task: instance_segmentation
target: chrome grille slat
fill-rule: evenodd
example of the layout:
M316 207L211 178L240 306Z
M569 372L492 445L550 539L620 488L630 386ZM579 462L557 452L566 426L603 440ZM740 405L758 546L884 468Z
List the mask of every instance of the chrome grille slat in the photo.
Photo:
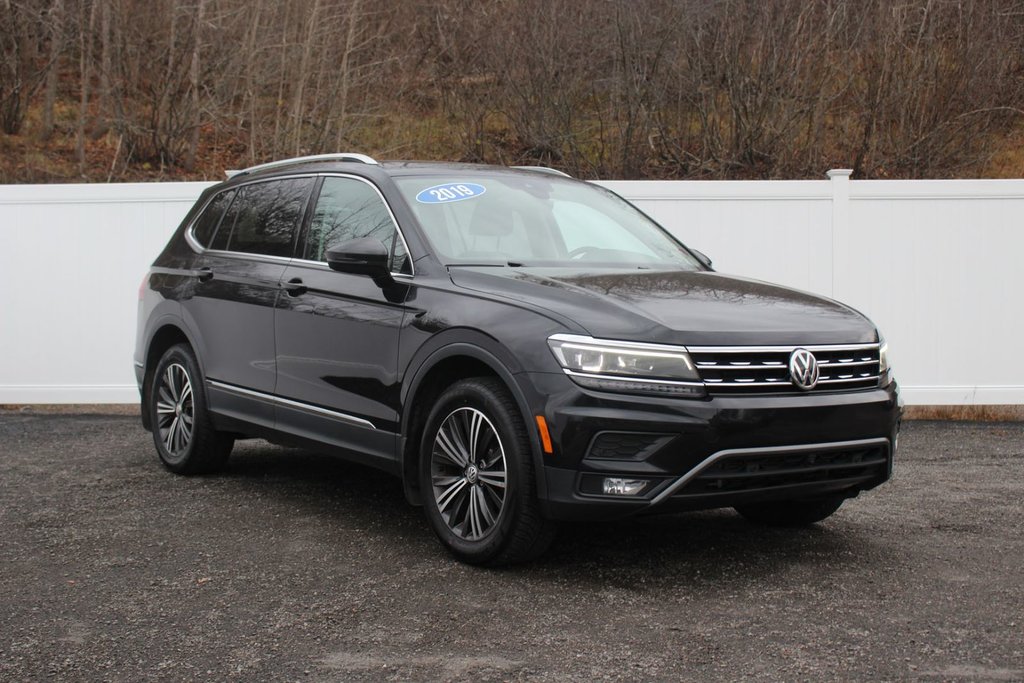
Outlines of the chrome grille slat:
M773 381L757 382L754 380L747 382L726 382L718 380L707 380L709 388L712 387L735 387L768 386L776 387L780 385L789 385L790 388L793 388L791 384L782 380Z
M872 376L867 376L850 378L830 379L819 379L818 384L831 384L838 383L861 382L869 380L873 382L877 382L877 374Z
M869 344L846 344L824 345L788 345L766 346L687 346L688 350L692 353L701 354L763 353L778 353L787 355L797 348L804 348L816 354L820 352L828 352L873 351L876 355L879 347L877 343Z
M739 371L755 369L780 369L785 370L786 366L780 363L774 364L767 363L755 365L748 364L746 365L722 365L707 363L696 363L697 369L731 370L735 370Z
M710 394L736 395L772 393L807 393L793 385L790 378L788 366L790 354L797 348L807 349L816 356L821 374L817 384L811 391L851 391L872 388L879 384L879 344L833 345L771 346L757 347L689 347L689 353Z
M824 367L850 367L873 364L878 364L878 359L866 359L868 360L852 361L823 361L819 362L819 366Z

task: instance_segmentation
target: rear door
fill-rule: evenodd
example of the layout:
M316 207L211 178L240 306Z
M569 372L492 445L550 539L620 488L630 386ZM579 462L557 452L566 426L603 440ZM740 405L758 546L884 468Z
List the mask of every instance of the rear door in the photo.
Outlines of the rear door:
M293 255L302 218L315 182L314 176L254 182L237 188L218 226L207 236L207 227L198 225L192 236L204 249L196 262L197 283L192 297L182 301L183 315L199 336L200 352L208 385L211 407L215 413L273 426L274 420L273 403L266 398L274 393L276 381L274 337L274 306L279 295L281 278Z
M277 394L290 402L278 404L278 429L332 443L353 453L356 459L391 470L395 463L399 413L399 388L396 380L399 332L405 311L404 300L408 287L401 283L411 274L412 264L391 211L377 188L367 180L352 176L324 176L297 258L287 267L282 278L283 294L278 298L276 322ZM332 271L325 262L326 250L342 241L362 237L375 237L391 250L392 268L397 284L382 289L369 277Z

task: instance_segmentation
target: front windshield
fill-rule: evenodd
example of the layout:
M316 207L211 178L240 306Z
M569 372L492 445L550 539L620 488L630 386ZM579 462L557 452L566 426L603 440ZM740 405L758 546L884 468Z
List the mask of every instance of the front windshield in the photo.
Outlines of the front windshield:
M531 174L492 174L468 173L445 177L437 176L399 177L394 180L421 224L440 259L448 265L470 264L528 266L569 266L573 265L700 270L698 262L662 229L627 202L601 187L567 179Z

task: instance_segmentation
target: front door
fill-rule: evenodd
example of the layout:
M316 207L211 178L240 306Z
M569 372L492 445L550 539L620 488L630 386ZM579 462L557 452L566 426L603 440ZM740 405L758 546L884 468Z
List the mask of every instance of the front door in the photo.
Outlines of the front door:
M391 213L377 187L363 179L347 176L325 176L298 257L285 269L275 322L278 396L286 400L278 403L278 428L293 434L325 439L366 463L387 469L397 468L397 433L399 429L399 388L396 380L399 332L403 317L406 286L398 284L382 289L369 277L332 271L325 262L326 249L351 238L376 237L392 251L392 269L400 282L412 266Z

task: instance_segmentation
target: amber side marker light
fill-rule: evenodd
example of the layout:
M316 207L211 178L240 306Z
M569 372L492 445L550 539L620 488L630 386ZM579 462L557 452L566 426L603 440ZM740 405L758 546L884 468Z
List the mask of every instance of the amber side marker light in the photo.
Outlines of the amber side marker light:
M541 415L536 415L536 422L541 439L543 452L546 454L552 454L553 450L552 443L545 418Z

